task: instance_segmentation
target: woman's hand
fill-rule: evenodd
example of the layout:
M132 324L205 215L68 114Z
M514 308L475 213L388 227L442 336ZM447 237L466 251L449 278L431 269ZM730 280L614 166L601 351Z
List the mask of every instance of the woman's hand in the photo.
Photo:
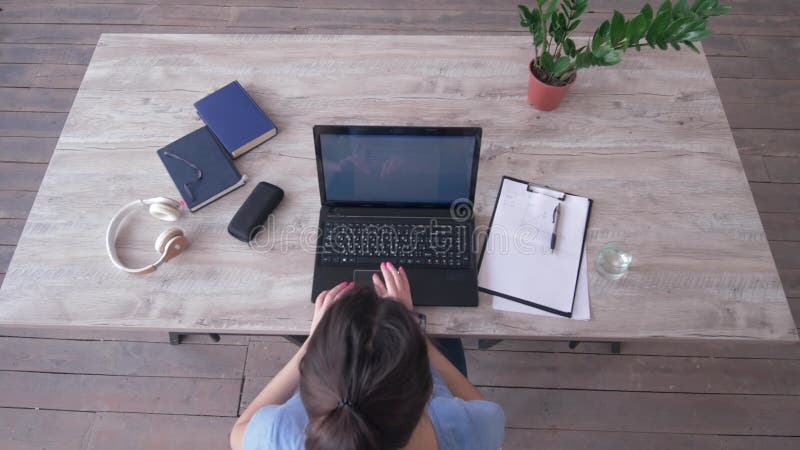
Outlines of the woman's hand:
M309 334L309 338L312 334L327 310L341 297L352 289L354 285L354 282L350 282L343 282L330 289L321 292L316 299L314 313L312 320L311 328Z
M383 282L377 274L373 274L373 282L378 295L382 297L388 297L397 300L409 310L413 310L413 303L410 290L410 287L407 276L403 268L395 269L391 262L383 262L380 266L383 277Z

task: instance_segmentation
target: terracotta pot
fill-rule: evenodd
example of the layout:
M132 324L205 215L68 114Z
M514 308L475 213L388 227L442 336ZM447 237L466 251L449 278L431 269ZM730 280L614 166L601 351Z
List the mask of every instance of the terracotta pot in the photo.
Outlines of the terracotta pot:
M539 80L529 68L528 103L539 110L546 111L550 111L558 107L567 94L571 86L574 84L576 77L573 77L572 82L564 86L555 86L549 85Z

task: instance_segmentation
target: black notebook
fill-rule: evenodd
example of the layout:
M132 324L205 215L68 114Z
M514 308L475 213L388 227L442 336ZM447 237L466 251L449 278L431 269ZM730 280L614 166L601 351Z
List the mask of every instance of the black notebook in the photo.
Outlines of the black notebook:
M218 141L207 127L203 127L186 135L157 151L159 156L189 209L193 212L205 206L239 187L244 185L246 179L237 170L224 147Z

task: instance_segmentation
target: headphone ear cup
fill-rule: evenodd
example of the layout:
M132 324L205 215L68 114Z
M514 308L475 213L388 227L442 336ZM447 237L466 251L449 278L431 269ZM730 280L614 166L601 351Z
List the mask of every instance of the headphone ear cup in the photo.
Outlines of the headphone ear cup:
M169 241L177 237L183 237L184 233L182 229L177 227L171 227L163 232L156 238L155 245L155 249L159 254L163 254L167 248Z
M154 217L160 220L172 222L176 221L180 218L181 214L179 209L170 204L166 202L158 202L150 204L149 209L149 213Z

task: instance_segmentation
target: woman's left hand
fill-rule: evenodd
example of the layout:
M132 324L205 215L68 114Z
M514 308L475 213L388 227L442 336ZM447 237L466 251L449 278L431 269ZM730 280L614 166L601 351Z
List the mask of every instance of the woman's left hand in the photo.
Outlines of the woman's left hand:
M353 288L354 282L343 282L328 290L322 291L316 299L314 313L312 320L311 328L309 333L309 337L311 336L325 313L336 301Z

